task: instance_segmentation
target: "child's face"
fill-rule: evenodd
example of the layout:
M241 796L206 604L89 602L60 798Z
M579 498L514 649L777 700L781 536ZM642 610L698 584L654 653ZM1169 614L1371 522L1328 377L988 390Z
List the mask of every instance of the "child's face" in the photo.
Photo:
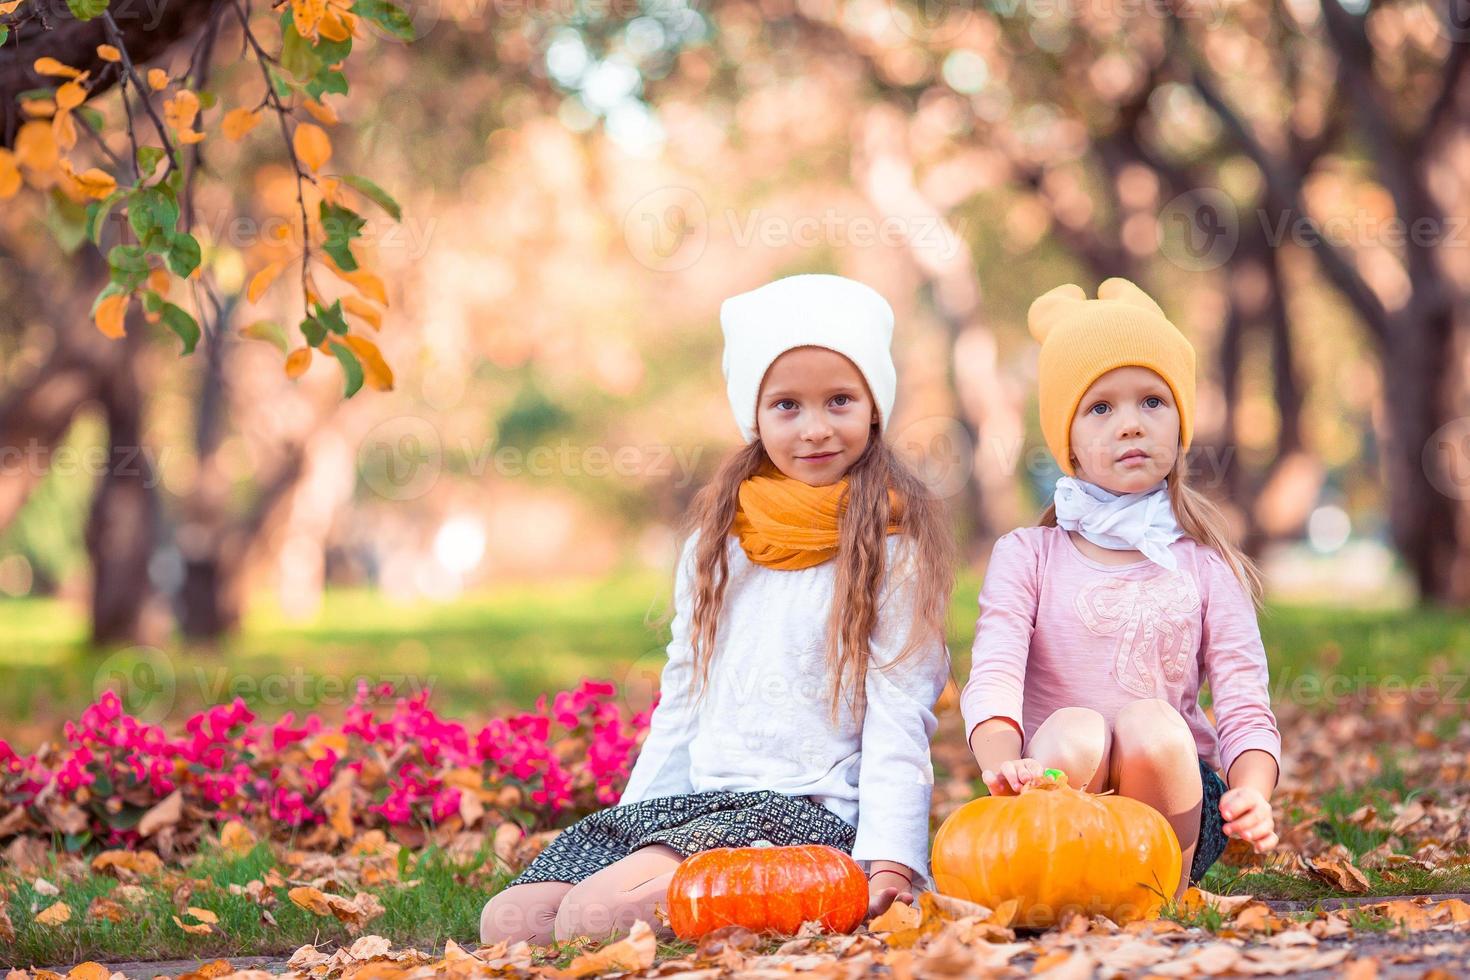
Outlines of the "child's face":
M1115 493L1138 493L1158 483L1171 471L1177 458L1180 436L1180 420L1174 397L1167 383L1156 372L1139 366L1126 366L1104 373L1087 389L1071 422L1070 435L1074 466L1078 477Z
M875 405L861 374L851 361L828 348L807 346L786 351L771 364L762 383L757 405L756 428L766 453L782 474L814 486L830 485L840 480L866 449L876 417Z

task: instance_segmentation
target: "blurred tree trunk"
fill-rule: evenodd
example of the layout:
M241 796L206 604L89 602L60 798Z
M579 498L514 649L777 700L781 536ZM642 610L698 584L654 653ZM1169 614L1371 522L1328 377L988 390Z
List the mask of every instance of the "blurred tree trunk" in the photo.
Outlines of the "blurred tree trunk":
M1318 233L1308 247L1328 280L1356 310L1375 346L1382 366L1387 437L1384 441L1384 473L1392 538L1424 599L1463 604L1470 600L1470 581L1454 571L1467 560L1466 523L1458 512L1465 504L1440 489L1455 483L1434 443L1435 433L1452 418L1460 383L1451 358L1456 288L1441 266L1436 244L1409 233L1403 247L1403 261L1410 288L1408 300L1391 311L1356 267L1349 251ZM1426 112L1410 131L1399 122L1408 116L1378 74L1363 18L1344 9L1338 0L1324 0L1322 7L1327 36L1337 60L1337 87L1344 95L1378 178L1393 200L1397 219L1406 230L1427 227L1442 235L1449 228L1444 211L1429 190L1423 169L1447 125L1465 126L1455 115L1470 61L1470 44L1451 43ZM1199 60L1186 56L1194 89L1220 120L1230 139L1254 161L1263 176L1271 212L1301 221L1315 231L1301 194L1310 165L1269 152L1247 121L1231 106ZM1176 21L1177 50L1187 51L1189 43L1182 25Z
M95 396L103 378L120 369L129 352L96 331L87 314L90 302L108 276L105 262L97 249L85 248L78 253L71 279L61 282L36 277L22 258L0 245L7 282L15 305L8 312L17 321L41 311L57 325L53 350L36 372L0 401L0 530L11 523L36 485L45 477L52 452L63 442L77 412Z
M144 613L153 591L148 567L158 535L159 513L156 491L157 477L142 438L144 400L138 356L128 356L119 367L101 379L96 393L107 425L108 449L104 473L100 474L84 537L93 577L92 600L92 643L97 646L147 642L153 638L144 635ZM135 355L148 340L141 314L135 309L129 316L127 335L119 344Z

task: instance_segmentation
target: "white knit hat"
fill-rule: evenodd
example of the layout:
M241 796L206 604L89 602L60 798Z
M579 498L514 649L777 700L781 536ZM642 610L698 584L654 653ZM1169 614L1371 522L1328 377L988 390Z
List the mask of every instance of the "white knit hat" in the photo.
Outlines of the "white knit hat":
M890 350L895 314L886 300L873 288L851 279L831 274L801 274L782 278L750 291L727 298L721 305L720 318L725 341L722 368L727 384L727 393L735 419L747 443L757 439L756 418L759 388L770 365L783 353L798 346L826 347L849 358L861 372L878 408L880 433L886 427L896 395L896 372Z

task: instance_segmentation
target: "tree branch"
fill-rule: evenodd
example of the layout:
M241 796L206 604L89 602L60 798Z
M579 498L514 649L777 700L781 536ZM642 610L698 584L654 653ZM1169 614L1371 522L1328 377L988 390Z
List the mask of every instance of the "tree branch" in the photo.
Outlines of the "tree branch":
M187 38L206 22L214 8L231 0L158 0L134 7L139 15L114 22L124 39L123 45L109 39L108 26L102 17L80 22L70 15L64 3L38 3L37 9L48 9L57 16L49 25L29 20L15 25L13 36L0 49L0 102L10 114L19 94L27 89L56 87L58 79L37 75L31 67L38 57L50 56L70 66L89 71L97 81L88 93L91 99L111 88L117 77L103 79L102 70L109 64L96 56L97 45L110 42L127 51L136 63L147 63L162 55L174 42ZM0 134L0 145L11 147L15 134L7 126Z

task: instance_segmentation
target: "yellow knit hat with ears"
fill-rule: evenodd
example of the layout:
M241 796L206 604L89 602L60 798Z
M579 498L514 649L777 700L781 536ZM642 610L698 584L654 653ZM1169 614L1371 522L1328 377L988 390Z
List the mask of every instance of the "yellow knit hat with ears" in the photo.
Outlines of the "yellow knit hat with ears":
M1076 476L1071 460L1070 426L1085 391L1102 375L1121 366L1141 366L1161 375L1173 393L1180 419L1181 454L1190 447L1195 403L1196 351L1157 303L1133 282L1122 278L1109 278L1098 287L1098 299L1088 299L1082 288L1070 283L1054 288L1036 299L1028 310L1028 329L1040 344L1038 394L1041 426L1046 443L1064 474Z

